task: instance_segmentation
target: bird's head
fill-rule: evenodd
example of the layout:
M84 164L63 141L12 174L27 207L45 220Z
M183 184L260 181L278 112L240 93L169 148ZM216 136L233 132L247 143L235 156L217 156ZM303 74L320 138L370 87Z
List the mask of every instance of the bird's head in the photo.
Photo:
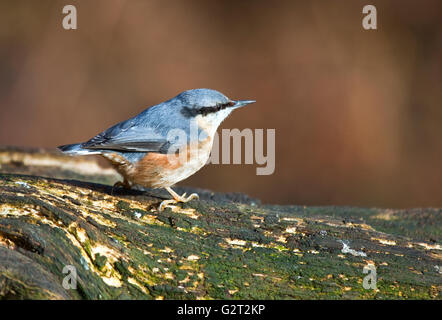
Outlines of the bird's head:
M180 100L181 104L181 113L188 118L194 118L199 122L204 123L208 130L214 132L225 118L227 118L232 111L238 108L256 102L252 100L231 100L221 93L215 90L209 89L195 89L186 91L178 95L176 98Z

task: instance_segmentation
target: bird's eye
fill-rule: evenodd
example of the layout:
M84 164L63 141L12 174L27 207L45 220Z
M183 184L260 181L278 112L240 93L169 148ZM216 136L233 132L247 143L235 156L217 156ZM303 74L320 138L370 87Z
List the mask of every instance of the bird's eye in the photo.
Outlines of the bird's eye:
M234 106L235 104L235 102L231 101L228 102L215 105L217 106L215 107L219 110L224 109L228 107Z
M230 100L227 104L227 106L234 106L235 104L235 102L231 101Z

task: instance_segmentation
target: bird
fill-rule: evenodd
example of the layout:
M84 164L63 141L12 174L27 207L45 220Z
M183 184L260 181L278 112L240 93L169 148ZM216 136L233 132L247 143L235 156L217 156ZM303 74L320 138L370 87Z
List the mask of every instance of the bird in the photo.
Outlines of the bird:
M159 211L173 204L184 203L199 198L198 194L193 193L186 197L186 193L179 195L171 187L200 170L207 162L210 156L216 131L220 124L236 109L257 102L253 100L232 100L223 94L215 90L202 88L184 91L171 99L147 108L137 115L129 119L116 124L85 142L58 146L59 151L69 155L100 155L107 159L124 179L115 183L114 187L131 188L135 185L151 188L165 188L173 198L163 200L159 206Z

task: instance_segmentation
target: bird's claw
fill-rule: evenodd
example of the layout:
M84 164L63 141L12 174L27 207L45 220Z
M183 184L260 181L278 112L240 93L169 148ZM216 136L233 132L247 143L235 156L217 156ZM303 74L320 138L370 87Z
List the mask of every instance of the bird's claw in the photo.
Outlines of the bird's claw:
M113 186L111 192L112 197L114 194L114 189L117 188L130 188L130 186L127 181L121 182L123 181L117 181Z
M190 194L186 199L185 195L186 197L186 193L184 193L181 197L180 201L178 202L182 202L184 203L190 201L194 199L198 200L199 199L199 195L195 193Z
M186 193L184 193L184 194L180 196L173 199L165 200L162 201L159 207L159 211L161 212L162 211L171 204L182 203L186 203L190 201L195 199L199 199L199 195L195 193L193 193L186 198Z

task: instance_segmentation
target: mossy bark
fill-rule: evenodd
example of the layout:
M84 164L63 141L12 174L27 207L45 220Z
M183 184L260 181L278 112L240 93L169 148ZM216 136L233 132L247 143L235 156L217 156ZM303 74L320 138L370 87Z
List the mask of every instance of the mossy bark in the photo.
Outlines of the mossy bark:
M262 205L256 200L237 194L220 194L198 189L202 200L179 205L161 212L156 209L167 194L157 190L113 190L108 184L119 178L110 171L99 167L93 160L72 158L41 150L30 151L3 147L0 151L0 268L0 298L25 299L312 299L440 299L442 284L441 209L419 209L407 210ZM376 269L376 289L363 289L364 278L373 275L372 269L364 274L363 268L373 264ZM63 283L67 276L73 276L72 267L77 271L77 289L66 289ZM189 188L177 188L181 192L195 192Z

